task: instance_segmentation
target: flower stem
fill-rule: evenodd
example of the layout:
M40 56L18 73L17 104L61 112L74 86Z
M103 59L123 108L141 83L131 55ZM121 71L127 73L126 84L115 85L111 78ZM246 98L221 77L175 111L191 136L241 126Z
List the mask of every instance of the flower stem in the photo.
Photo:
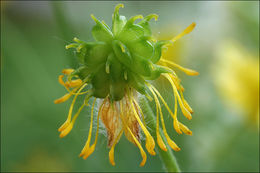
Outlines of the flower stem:
M180 169L176 159L171 149L168 145L166 145L167 149L167 152L161 150L157 145L156 148L163 164L167 172L180 172ZM151 129L156 129L156 120L153 112L146 98L144 97L140 97L139 101L143 111L145 113L147 120L147 122L149 122L148 126L150 126L150 130ZM160 128L160 133L165 143L167 143L165 138L163 134L161 129ZM154 130L152 132L151 130L151 135L155 138L156 138L156 131Z

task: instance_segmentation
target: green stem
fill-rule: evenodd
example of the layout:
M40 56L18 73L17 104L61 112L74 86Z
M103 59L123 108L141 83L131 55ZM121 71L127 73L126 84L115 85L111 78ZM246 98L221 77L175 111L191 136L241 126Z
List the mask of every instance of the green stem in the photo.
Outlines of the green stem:
M164 151L159 148L157 144L156 147L156 148L163 164L167 172L180 172L180 169L176 159L174 155L173 154L172 149L167 145L166 144L167 150L167 152ZM139 101L143 111L147 117L146 117L150 127L152 129L156 129L156 120L153 112L148 102L145 97L141 97ZM160 133L165 143L167 143L165 138L163 134L161 129L160 128ZM156 137L156 131L154 130L152 132L151 130L151 134L155 139Z

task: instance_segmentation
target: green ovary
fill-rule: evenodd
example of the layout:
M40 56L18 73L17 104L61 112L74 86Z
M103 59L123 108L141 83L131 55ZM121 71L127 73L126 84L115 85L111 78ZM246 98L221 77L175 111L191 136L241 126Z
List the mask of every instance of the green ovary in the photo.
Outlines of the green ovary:
M162 46L169 43L169 41L152 41L149 21L153 18L157 19L157 15L153 14L149 15L141 20L139 23L134 23L136 19L142 18L142 16L134 16L127 21L126 18L118 13L119 9L123 5L117 5L113 16L112 31L103 21L101 22L92 15L91 16L96 23L92 30L92 34L96 42L85 42L74 38L75 43L68 45L67 48L74 47L77 51L77 56L81 64L79 68L74 71L71 75L72 77L77 75L83 81L87 79L88 83L90 83L92 87L92 96L99 98L104 98L109 95L110 99L116 101L121 100L125 95L126 87L131 87L136 89L141 94L147 94L147 89L145 84L145 80L154 80L159 77L161 73L166 73L168 70L154 63L159 61L161 56Z

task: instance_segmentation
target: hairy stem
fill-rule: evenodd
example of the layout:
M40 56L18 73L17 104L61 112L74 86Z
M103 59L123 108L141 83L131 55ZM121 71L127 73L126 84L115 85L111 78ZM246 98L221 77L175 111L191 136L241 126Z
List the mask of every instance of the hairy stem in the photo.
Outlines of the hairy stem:
M172 149L167 145L166 145L167 149L167 152L164 151L159 148L157 144L156 146L156 149L167 172L180 172L180 169L176 159L174 155L173 154ZM140 97L140 99L139 101L143 111L145 114L148 122L149 122L148 126L152 129L156 129L156 120L153 112L148 102L145 97ZM163 134L161 129L160 128L160 133L165 143L165 144L167 144L166 140ZM152 132L151 130L151 134L155 139L156 137L156 131L154 130Z

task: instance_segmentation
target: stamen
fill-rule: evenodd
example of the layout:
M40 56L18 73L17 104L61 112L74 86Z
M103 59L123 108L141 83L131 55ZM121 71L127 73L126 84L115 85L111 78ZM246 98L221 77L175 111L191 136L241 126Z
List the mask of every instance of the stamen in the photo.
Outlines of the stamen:
M159 113L158 106L156 103L156 115L157 119L156 117L157 124L156 122L156 128L157 142L159 146L162 150L167 151L166 145L164 143L160 134L159 129Z
M60 134L60 138L62 138L69 134L69 133L72 129L78 116L84 107L85 105L86 107L85 103L83 104L82 104L80 108L79 108L77 112L74 116L71 122Z
M141 163L140 164L141 167L145 165L147 158L146 154L143 149L141 145L134 135L131 131L129 127L127 127L127 128L129 132L132 136L134 140L140 151L141 155L143 159Z
M199 75L199 72L196 71L188 68L183 67L178 64L175 63L162 58L161 57L160 61L167 63L181 70L187 74L187 75L194 76Z
M178 90L181 90L180 80L177 76L171 75L171 77Z
M63 85L70 94L75 95L76 94L75 91L77 91L80 86L79 86L71 91L68 87L67 85L69 84L65 84L63 80L64 75L59 75L58 80L61 85ZM90 91L86 91L84 92L78 93L78 95L82 95L87 93ZM79 78L78 80L80 80Z
M181 97L184 105L187 110L191 113L193 113L193 110L185 99L184 100L183 92L181 92Z
M173 88L173 92L175 92L177 96L181 110L182 110L182 112L187 119L191 120L192 118L191 114L190 113L185 107L183 104L177 89L172 80L171 79L170 75L168 74L161 74L166 77L171 84L172 88Z
M75 69L64 69L63 68L62 73L67 75L71 74L74 70Z
M189 33L195 28L196 25L197 24L193 22L193 23L186 28L183 32L174 37L171 41L174 42L179 39L185 35Z
M91 110L91 118L90 122L91 120L89 131L88 138L84 147L81 152L79 156L81 157L82 156L86 154L87 151L88 153L89 146L91 139L92 131L93 123L93 119L94 109L96 98L95 98L93 102L93 104ZM84 156L83 159L84 159L88 158Z
M136 105L142 116L143 124L144 122L145 127L147 127L146 124L144 115L141 108L136 100L133 100L135 105Z
M77 92L74 98L70 107L69 112L67 119L64 123L58 130L60 133L62 131L70 124L71 118L72 113L75 102L78 96L78 95L83 88L84 90L84 87L88 84L84 84Z
M175 107L174 118L173 122L174 128L178 134L182 134L181 130L180 129L179 122L177 118L177 108L178 110L177 101L178 101L176 97L176 95L174 92L175 102Z
M101 108L103 107L104 103L105 102L103 102L99 109L97 120L97 131L96 132L94 144L93 143L87 152L84 156L83 158L88 158L94 151L97 143L99 131L99 120L101 112Z
M122 109L123 111L122 101L118 102L120 103L120 116L124 125L124 128L128 128L127 129L131 135L135 143L139 149L142 157L143 159L141 163L140 164L141 167L145 165L147 158L146 154L143 149L140 143L136 138L134 134L133 134L131 130L127 125L123 117L122 118L123 114Z
M164 134L168 143L172 149L176 151L180 151L180 149L170 138L168 134L165 126L162 112L159 100L158 99L158 98L153 90L154 89L150 86L149 88L153 95L155 100L156 105L159 109L161 120L162 125Z
M131 106L135 116L145 135L146 137L146 148L148 152L152 155L155 155L156 154L154 150L155 144L154 140L150 133L149 132L143 124L134 107L133 101L134 99L132 94L131 92L130 100Z
M114 155L114 150L115 146L118 142L121 137L121 136L123 133L123 129L122 129L116 138L109 152L109 160L112 165L115 166Z
M65 86L70 88L77 87L81 85L82 85L82 80L80 79L75 79L77 80L67 81L65 84Z
M159 97L165 106L168 111L172 117L175 122L177 119L176 105L175 107L175 111L174 115L173 113L166 102L161 95L157 89L152 85L148 83L147 85L153 89ZM174 127L177 133L181 134L182 133L180 129L177 125L174 125ZM175 98L175 104L177 104L177 100Z
M72 95L71 93L68 93L66 94L60 98L55 100L54 103L57 104L62 103L68 100Z
M181 129L184 133L188 135L192 135L192 131L186 126L183 124L179 122L179 124L181 128Z
M65 86L65 84L63 80L64 75L59 75L58 80L61 85Z

